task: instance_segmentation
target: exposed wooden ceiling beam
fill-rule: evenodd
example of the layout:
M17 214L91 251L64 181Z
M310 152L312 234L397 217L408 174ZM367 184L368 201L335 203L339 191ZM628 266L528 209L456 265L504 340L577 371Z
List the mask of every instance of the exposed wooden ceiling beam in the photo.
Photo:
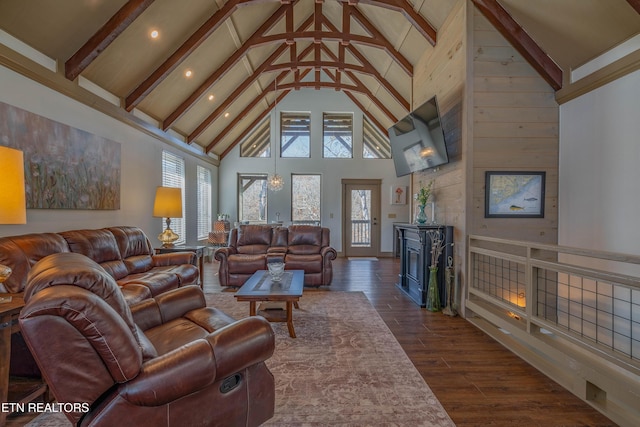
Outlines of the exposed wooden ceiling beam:
M328 61L316 60L290 62L273 64L265 68L265 72L271 71L275 71L287 69L294 69L298 68L303 69L309 68L322 69L326 68L339 70L348 69L357 72L374 76L374 73L368 67L336 61Z
M126 4L121 7L81 48L65 62L65 75L67 79L73 80L95 60L101 52L105 49L149 6L152 4L154 0L129 0Z
M215 120L252 84L256 81L265 70L287 50L288 46L284 44L276 49L262 64L255 69L251 76L246 79L206 118L202 121L186 139L186 142L190 144L201 134L205 131L208 126Z
M130 111L134 108L152 91L183 61L209 37L212 33L218 29L231 14L235 11L239 4L247 0L229 0L218 10L202 25L168 58L156 69L137 87L125 98L125 110Z
M497 0L471 0L480 11L494 26L513 46L525 59L556 91L562 89L562 70L540 47L499 3Z
M281 82L291 71L291 69L279 73L276 77L257 97L252 100L248 106L244 108L242 112L235 117L207 146L205 150L208 154L246 115L263 99L264 99L269 92L276 89L276 84ZM307 56L313 47L313 45L310 45L298 55L298 59L301 60ZM242 136L238 138L238 142L256 125L253 124L244 129ZM272 106L268 106L261 117L262 117L272 110ZM300 78L307 75L310 70L305 70ZM284 97L277 96L278 102ZM289 93L291 91L288 90L283 92Z
M358 90L368 96L374 104L375 104L390 118L395 122L395 117L385 105L377 99L374 95L359 79L353 72L348 70L344 72L360 89L365 87L366 91ZM324 47L326 52L332 59L336 59L335 55L325 46ZM337 73L335 78L337 82ZM348 90L350 89L344 88Z
M413 6L406 0L358 0L355 2L359 3L372 5L391 10L397 11L403 14L408 21L412 24L414 28L434 46L436 45L437 32L425 18L413 9ZM354 0L338 0L344 3L352 3Z
M330 40L345 43L356 43L370 46L385 50L406 73L411 77L413 73L413 65L385 39L378 33L380 37L376 36L371 37L354 34L345 34L339 31L297 31L293 33L285 33L266 35L262 36L259 40L255 40L252 45L256 46L274 43L285 42L290 39L297 41L307 40L314 42Z
M636 11L636 12L640 14L640 0L627 0L627 1Z
M280 102L283 98L287 96L290 90L282 92L272 104L268 108L261 112L257 118L249 125L247 126L235 141L226 148L220 156L220 159L224 158L231 150L245 138L248 133L252 130L270 113L273 108L274 104ZM215 145L215 143L211 148L207 147L207 152L211 151ZM263 98L262 97L256 99L259 101Z
M408 112L410 108L409 102L402 96L394 86L390 84L386 78L381 75L378 71L356 47L352 45L348 45L344 47L366 68L367 68L376 79L403 108ZM338 31L331 22L325 19L325 25L333 31ZM335 76L339 81L339 73ZM339 56L339 61L343 61ZM325 49L328 50L325 45ZM340 46L342 49L343 45Z
M381 46L401 67L409 76L413 76L413 66L404 56L399 53L382 33L378 30L376 26L371 23L357 8L353 7L351 11L351 16L363 26L371 35L373 39L378 41Z
M284 4L279 7L236 51L216 70L185 100L163 121L163 130L167 130L176 121L194 104L216 81L224 76L247 52L265 32L269 31L284 15L287 9L288 5Z
M363 94L383 112L393 123L397 122L397 118L388 110L384 104L373 95L357 78L357 77L347 72L347 74L356 84L357 89L353 92L358 92ZM325 71L326 73L332 80L336 81L336 76L329 71ZM350 91L350 88L342 88L345 90ZM367 110L361 107L362 111L364 112ZM345 94L352 95L348 92L345 92ZM353 100L355 97L349 96ZM357 104L360 106L362 105L359 103Z

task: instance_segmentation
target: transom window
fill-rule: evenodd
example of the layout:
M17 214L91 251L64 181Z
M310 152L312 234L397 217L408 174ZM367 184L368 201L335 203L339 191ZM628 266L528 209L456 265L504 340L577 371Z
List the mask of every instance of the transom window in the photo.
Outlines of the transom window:
M270 157L271 148L270 147L271 121L268 115L261 123L257 125L240 145L240 157Z
M261 222L265 222L267 217L267 174L239 174L239 192L238 209L240 221Z
M310 113L297 112L293 113L283 113L281 115L281 157L287 157L310 158L310 124L311 120Z
M391 149L388 136L384 134L365 117L363 119L363 158L376 159L391 159Z
M291 197L292 205L291 218L293 222L305 221L320 221L321 217L321 176L317 174L291 174Z
M323 156L326 158L353 158L353 114L349 113L323 113Z

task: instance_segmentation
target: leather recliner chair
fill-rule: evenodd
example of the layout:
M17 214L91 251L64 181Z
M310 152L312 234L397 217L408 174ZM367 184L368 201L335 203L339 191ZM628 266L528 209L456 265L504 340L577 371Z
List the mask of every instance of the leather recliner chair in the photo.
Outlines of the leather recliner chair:
M72 423L79 426L148 425L181 426L257 426L272 417L275 404L275 389L273 376L264 363L274 352L274 334L268 322L259 316L236 321L219 310L205 305L204 295L198 286L188 286L171 291L129 307L113 278L95 262L81 254L59 253L44 258L35 265L29 274L24 296L26 304L21 313L19 323L28 346L33 354L54 397L61 403L87 403L65 414Z

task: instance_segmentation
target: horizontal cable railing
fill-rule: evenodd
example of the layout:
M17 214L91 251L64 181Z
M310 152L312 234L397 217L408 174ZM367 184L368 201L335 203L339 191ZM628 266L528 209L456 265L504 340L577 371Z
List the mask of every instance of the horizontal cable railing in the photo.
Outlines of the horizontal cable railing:
M504 317L518 320L526 332L548 334L580 346L590 352L627 368L636 374L640 374L640 257L630 255L499 239L477 236L469 236L469 274L467 298L468 305L492 307L497 316L503 313Z

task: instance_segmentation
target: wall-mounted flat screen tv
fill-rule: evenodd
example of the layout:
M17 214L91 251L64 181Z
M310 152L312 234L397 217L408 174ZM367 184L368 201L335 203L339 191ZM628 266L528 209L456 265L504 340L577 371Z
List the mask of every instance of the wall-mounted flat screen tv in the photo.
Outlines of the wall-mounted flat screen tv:
M390 128L388 132L396 171L398 177L422 170L436 167L449 162L443 129L441 123L437 101L434 96Z

